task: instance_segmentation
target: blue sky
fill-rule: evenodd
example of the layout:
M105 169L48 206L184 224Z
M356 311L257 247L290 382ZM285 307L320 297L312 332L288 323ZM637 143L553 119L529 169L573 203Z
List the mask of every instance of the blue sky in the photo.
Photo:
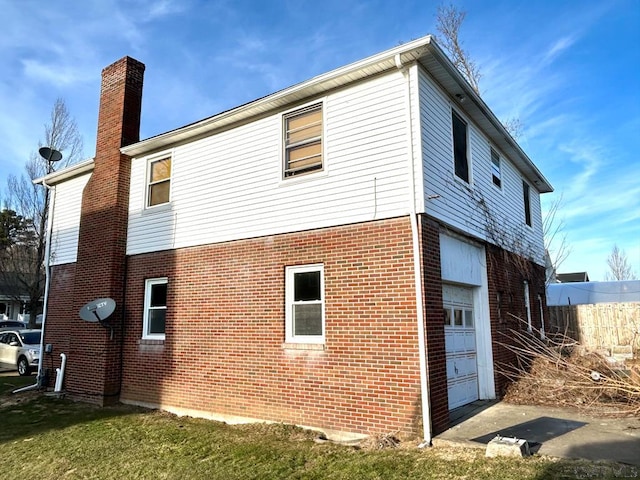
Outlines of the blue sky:
M94 154L101 68L128 54L146 64L141 135L142 139L185 125L389 48L435 31L436 2L394 0L255 1L137 0L68 1L0 0L4 28L0 40L0 190L4 190L8 174L21 174L24 163L36 149L55 99L62 96L78 124L85 143L86 159ZM557 190L543 196L543 209L561 195L563 204L556 218L563 221L571 252L559 271L587 271L593 281L605 279L606 259L615 243L625 252L636 274L640 276L640 29L640 0L485 0L460 0L452 3L468 13L461 34L465 47L482 69L481 90L483 97L499 118L519 117L525 127L520 144Z

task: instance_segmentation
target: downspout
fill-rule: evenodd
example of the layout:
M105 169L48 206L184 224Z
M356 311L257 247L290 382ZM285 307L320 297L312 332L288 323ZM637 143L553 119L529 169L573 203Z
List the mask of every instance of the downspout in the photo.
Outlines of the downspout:
M431 419L431 414L427 368L424 316L424 309L420 244L419 225L415 202L416 189L415 184L415 174L411 101L411 81L408 69L402 62L401 57L399 53L395 57L396 68L401 71L406 81L405 97L406 107L406 117L408 144L409 177L409 195L410 218L412 233L414 276L417 315L416 316L418 336L422 412L423 422L423 441L420 445L420 448L431 445L432 440Z
M50 255L52 228L56 189L48 185L44 179L42 179L42 185L49 191L50 199L49 198L47 225L47 233L45 251L45 285L42 320L41 327L40 358L38 364L38 372L35 384L14 390L13 394L41 388L44 376L43 371L44 345L45 329L48 307L48 301L50 282Z

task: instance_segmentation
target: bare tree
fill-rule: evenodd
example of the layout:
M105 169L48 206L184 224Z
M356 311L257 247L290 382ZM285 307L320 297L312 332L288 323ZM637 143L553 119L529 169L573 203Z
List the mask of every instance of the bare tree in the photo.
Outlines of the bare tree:
M501 122L503 126L515 140L519 140L522 136L524 131L524 125L519 117L511 117Z
M452 5L446 6L440 5L437 10L436 21L436 28L441 35L437 38L449 55L452 62L465 78L476 93L480 94L479 83L481 76L480 70L476 63L464 49L462 42L459 37L459 30L466 16L466 12L458 9Z
M446 6L440 5L437 10L436 19L436 28L439 33L438 39L448 54L452 62L464 77L476 93L480 95L480 87L479 83L482 76L480 68L477 64L463 47L463 43L459 35L460 29L467 13L463 10L459 10L453 5ZM519 117L512 117L502 122L504 127L514 139L518 140L523 134L524 126Z
M605 274L605 281L612 281L635 280L636 278L628 262L626 254L623 250L620 250L616 244L612 249L611 254L608 256L607 261L610 271Z
M436 21L436 28L439 33L438 39L448 54L452 62L468 82L475 92L480 94L479 82L482 76L479 67L464 48L459 33L466 16L466 11L457 9L454 5L445 6L441 5L437 8ZM556 270L571 252L564 231L564 221L556 222L556 216L562 202L562 197L559 197L553 204L543 220L543 233L545 240L545 248L548 254L553 269ZM516 141L523 135L524 125L519 117L511 117L502 122L503 126Z
M568 244L564 220L557 219L557 215L563 203L563 196L559 195L551 204L543 219L543 233L545 249L553 272L557 272L560 266L567 258L571 252L571 248ZM547 284L552 279L547 271Z
M76 121L70 114L63 99L58 97L55 102L50 115L50 122L44 125L45 131L45 145L54 148L63 153L63 159L55 168L62 168L75 163L83 159L83 141L78 129Z
M41 301L45 288L44 269L47 217L49 201L49 195L45 188L40 185L33 185L33 180L51 173L56 169L75 163L81 159L83 154L83 143L76 122L71 116L64 101L59 98L55 102L51 112L49 122L44 125L44 140L38 143L39 148L44 145L59 151L63 154L63 161L58 165L48 162L36 153L32 153L25 165L25 171L21 176L12 175L8 177L6 198L7 205L12 209L24 220L28 234L23 237L23 241L14 244L9 248L4 249L0 257L0 273L4 278L4 282L14 284L14 290L28 297L26 310L30 313L29 322L30 327L35 326L36 316L42 309Z

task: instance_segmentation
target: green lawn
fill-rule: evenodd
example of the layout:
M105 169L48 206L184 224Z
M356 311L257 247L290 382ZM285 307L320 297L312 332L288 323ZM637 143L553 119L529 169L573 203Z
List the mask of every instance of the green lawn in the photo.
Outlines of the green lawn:
M105 408L29 394L29 398L7 395L7 384L31 384L15 377L0 377L0 478L10 471L10 478L67 479L89 478L104 479L321 479L487 479L640 478L640 469L614 464L557 460L541 457L522 459L486 459L483 450L427 448L419 451L414 444L403 444L400 448L380 450L348 447L314 441L316 434L293 427L280 425L255 425L235 426L119 405Z

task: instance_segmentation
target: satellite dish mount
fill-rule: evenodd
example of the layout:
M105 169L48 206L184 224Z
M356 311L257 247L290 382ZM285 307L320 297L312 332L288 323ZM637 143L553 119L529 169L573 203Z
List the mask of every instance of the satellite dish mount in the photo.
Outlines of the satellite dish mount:
M115 311L116 303L112 298L99 298L84 305L79 311L80 318L88 322L94 323L98 323L102 326L110 329L110 336L113 340L113 326L106 321L113 313Z

